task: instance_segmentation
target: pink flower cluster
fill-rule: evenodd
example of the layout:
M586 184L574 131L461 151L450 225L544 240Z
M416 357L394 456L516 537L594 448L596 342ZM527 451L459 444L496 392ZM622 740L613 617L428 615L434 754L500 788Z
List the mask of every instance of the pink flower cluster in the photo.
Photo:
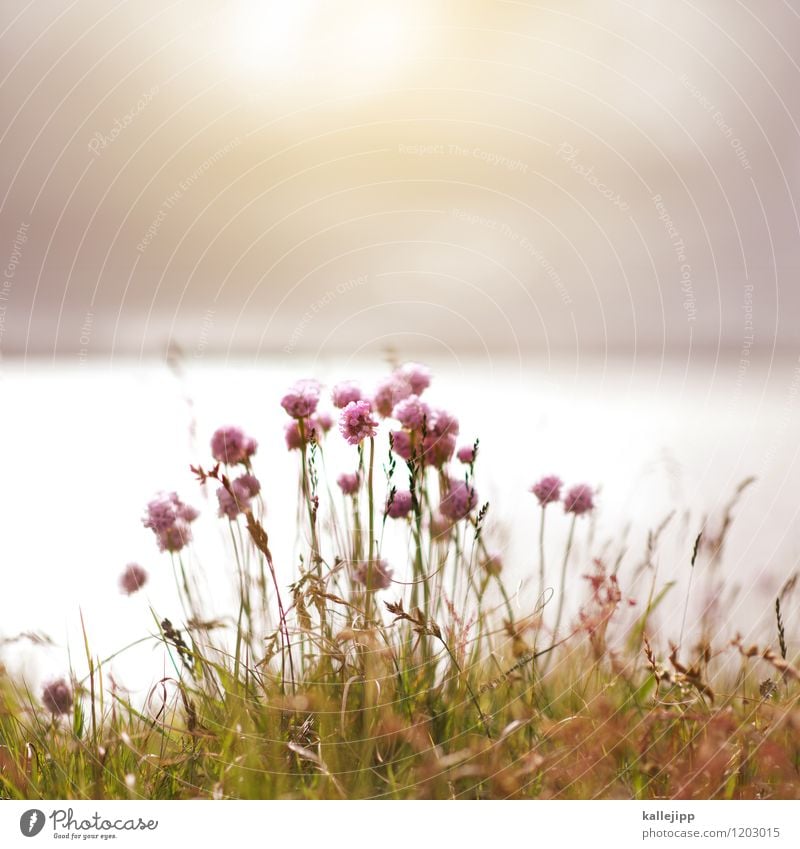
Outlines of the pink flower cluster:
M413 498L410 491L405 490L403 491L395 491L393 495L387 502L386 513L389 517L397 519L407 517L412 510L413 502Z
M313 439L318 442L320 437L331 429L333 421L329 413L321 412L315 415L302 419L294 419L286 423L284 427L284 436L288 450L298 450Z
M337 483L344 495L353 495L357 493L360 487L361 481L361 475L357 472L352 473L342 473L337 479Z
M257 451L257 442L252 438L247 436L240 428L233 426L225 426L216 430L211 439L211 449L214 459L229 465L242 464L248 465L250 459Z
M362 561L353 565L352 572L352 577L354 582L363 586L369 591L373 592L386 589L390 586L392 581L393 571L388 565L385 560L381 560L375 561Z
M56 716L69 713L73 704L73 694L71 689L63 677L45 684L42 693L42 701L46 709Z
M386 379L379 384L373 397L373 404L378 413L385 418L391 416L397 404L413 395L418 396L430 385L431 379L430 371L425 367L416 363L407 363L395 369Z
M594 508L594 492L588 484L578 484L569 489L563 498L564 512L579 515L589 512ZM557 476L551 475L544 477L531 487L530 491L535 495L542 507L561 500L561 490L564 482Z
M146 583L148 579L148 573L144 568L135 563L129 563L120 577L119 582L121 591L128 595L132 595L141 589Z
M449 478L447 489L442 497L439 509L443 516L455 522L467 517L478 504L478 496L474 487L463 480Z
M232 494L223 486L219 487L216 492L219 504L219 517L226 517L231 521L237 518L240 514L252 510L251 500L257 496L261 489L260 483L254 475L248 473L240 476L231 482Z
M280 403L288 414L294 419L304 419L314 414L319 403L321 388L318 381L311 379L304 379L296 382L284 396Z
M350 445L358 445L366 438L370 438L376 436L378 423L372 416L372 407L369 401L363 400L351 401L343 409L340 416L339 428L342 435Z
M191 541L191 532L190 525L199 515L197 510L181 501L175 492L160 495L148 503L146 516L142 520L145 527L151 529L156 537L160 551L179 552Z

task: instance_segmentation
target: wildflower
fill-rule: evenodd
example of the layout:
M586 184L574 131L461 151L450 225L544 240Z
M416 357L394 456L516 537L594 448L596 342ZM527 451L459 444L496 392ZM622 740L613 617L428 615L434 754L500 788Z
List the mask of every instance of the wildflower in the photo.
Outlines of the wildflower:
M373 592L386 589L391 585L392 580L393 570L389 568L387 562L382 559L378 561L366 562L362 561L354 565L352 572L353 581L365 587L368 591Z
M337 483L344 495L354 495L359 489L361 481L358 471L353 473L342 473L337 479Z
M372 416L372 408L370 402L365 400L351 402L342 410L339 427L344 438L350 445L358 445L366 438L375 436L378 423Z
M390 417L393 410L398 403L413 394L410 383L394 371L390 376L380 383L372 399L376 411L383 417Z
M431 538L438 541L445 540L452 529L453 525L452 521L437 511L431 514L429 522L429 530Z
M591 487L585 484L580 484L571 488L564 497L564 508L565 512L580 515L590 511L594 508L593 495L593 491Z
M477 506L478 498L475 488L463 481L450 478L448 489L440 504L440 511L445 517L455 521L465 518Z
M392 448L393 452L406 461L410 460L412 456L412 447L411 436L406 430L391 431L392 441Z
M280 402L283 407L292 418L299 419L307 418L315 412L319 402L320 394L320 385L318 381L310 379L298 381L294 384Z
M413 499L410 491L396 491L387 503L386 512L389 517L394 518L404 518L409 514L412 508Z
M219 504L219 516L234 520L239 515L251 509L251 499L260 492L260 483L252 474L245 474L234 480L230 485L231 492L222 485L217 490L217 496Z
M312 420L312 424L318 432L326 433L333 427L333 418L329 412L323 411L314 416Z
M318 423L318 417L313 416L302 420L302 434L301 436L300 419L294 419L286 423L284 427L284 433L287 449L291 451L300 449L312 439L316 440L318 435L324 428Z
M470 465L475 461L476 453L473 445L463 445L458 450L456 456L460 462L466 465Z
M403 426L409 430L419 430L430 414L430 408L416 395L411 395L396 404L393 409L392 416L400 421Z
M429 387L431 380L431 373L429 369L422 365L417 363L409 362L400 367L397 372L409 385L413 394L417 395L421 395L424 390Z
M456 438L459 432L459 424L457 419L445 410L436 410L432 412L428 430L423 441L423 458L426 463L438 468L443 467L453 456L456 446Z
M352 402L361 400L363 396L360 388L355 382L349 381L343 381L334 386L332 392L332 400L335 407L342 409Z
M233 426L226 426L215 430L211 440L211 449L214 459L229 465L247 462L257 449L257 442L243 432L240 428Z
M120 587L122 592L128 595L134 594L144 586L148 579L148 574L144 568L135 563L129 563L120 577L119 581Z
M54 716L66 714L71 710L73 702L73 694L70 687L62 677L45 685L42 692L42 701L44 705Z
M191 530L189 526L199 514L196 509L182 502L175 492L161 495L147 504L147 514L143 520L144 526L152 530L156 536L160 551L179 552L191 539Z
M543 508L553 502L557 502L560 498L560 494L563 483L560 477L553 475L543 477L529 489L536 497Z

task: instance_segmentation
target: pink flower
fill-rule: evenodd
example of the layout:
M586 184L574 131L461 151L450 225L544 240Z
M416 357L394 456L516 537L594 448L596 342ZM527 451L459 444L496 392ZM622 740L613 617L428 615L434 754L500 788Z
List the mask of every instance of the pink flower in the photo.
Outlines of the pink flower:
M593 496L594 496L592 488L586 484L579 484L571 488L564 497L564 509L566 513L572 513L576 515L580 515L590 511L594 508Z
M452 458L456 445L456 440L455 436L447 435L439 435L435 432L431 432L426 435L423 441L423 456L424 462L437 468L442 468Z
M391 431L392 441L392 449L398 456L407 461L411 459L412 455L412 448L411 437L407 431Z
M386 512L389 517L394 518L404 518L409 514L412 508L413 499L410 491L396 491L390 501L387 502Z
M352 576L354 582L362 585L369 591L373 592L386 589L391 585L392 580L393 570L389 568L385 560L366 562L363 561L353 565Z
M407 381L413 394L417 395L421 395L424 390L429 387L431 380L431 373L429 369L422 365L417 363L410 362L401 366L397 371L401 377Z
M317 429L318 433L326 433L333 427L333 419L330 413L323 411L312 418L313 426Z
M217 496L219 504L219 517L226 517L230 520L236 519L240 514L251 510L251 499L260 492L260 482L252 475L247 474L235 479L231 484L232 494L222 485L217 490Z
M468 484L463 480L457 480L450 477L448 489L441 501L439 509L443 516L455 521L465 518L477 506L478 498L475 488Z
M122 592L128 595L134 594L144 586L148 579L148 574L144 568L135 563L129 563L120 577L119 581L120 587Z
M380 383L373 397L374 409L383 417L389 417L397 403L413 394L409 382L394 372Z
M191 539L191 532L189 524L196 519L199 514L195 508L184 504L179 498L175 492L161 495L147 504L147 514L143 520L144 526L152 530L156 536L160 551L179 552Z
M542 507L545 507L548 503L557 502L560 498L560 494L563 483L559 476L552 475L544 477L531 487L530 491L535 495Z
M403 426L410 430L419 430L430 415L430 408L416 395L412 395L396 403L392 412L392 416L400 421Z
M306 379L297 381L282 399L280 403L289 415L296 419L306 418L315 412L319 402L321 386L317 380Z
M347 442L352 445L358 445L366 438L375 436L378 423L372 416L372 407L368 400L352 401L342 410L339 425L341 433Z
M319 417L314 416L302 420L304 439L301 435L300 424L301 419L295 419L286 423L284 427L284 433L287 449L291 451L301 449L304 443L306 444L313 438L317 440L323 431L323 427L319 422Z
M429 522L429 531L432 539L438 541L442 541L446 539L453 527L452 521L437 511L432 513Z
M229 465L247 462L257 449L257 444L255 440L245 435L240 428L233 426L226 426L216 430L211 439L211 449L214 459Z
M44 705L54 716L66 714L71 710L73 702L73 694L71 688L63 678L61 678L50 682L45 685L42 692L42 701Z
M334 406L340 409L344 408L348 404L354 401L358 401L362 399L362 392L358 385L352 381L343 381L334 386L332 392L332 398Z
M476 453L473 445L462 445L457 452L457 457L460 462L466 465L470 465L475 461Z
M361 483L360 476L358 472L352 473L342 473L337 479L337 483L344 495L353 495L358 492Z

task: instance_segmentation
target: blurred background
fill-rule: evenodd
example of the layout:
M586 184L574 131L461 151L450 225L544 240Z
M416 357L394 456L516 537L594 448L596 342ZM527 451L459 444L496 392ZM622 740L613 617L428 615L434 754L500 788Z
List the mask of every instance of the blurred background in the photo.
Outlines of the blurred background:
M718 521L740 480L756 476L739 503L727 568L743 591L729 607L730 622L748 632L766 627L770 603L797 563L800 218L800 3L712 0L697 3L488 0L151 2L5 0L0 25L0 262L0 359L5 474L0 490L5 559L16 590L0 602L5 632L48 623L56 638L73 626L81 592L108 598L126 561L139 560L157 573L157 553L139 520L144 503L158 488L194 492L187 462L207 461L207 437L220 423L241 423L260 439L280 518L280 476L293 483L294 468L282 445L281 391L295 377L378 379L386 360L422 360L437 372L432 390L460 416L464 436L483 440L486 479L506 525L508 558L523 576L536 521L524 489L544 472L603 485L599 537L637 562L649 528L676 511L665 576L685 581L686 552L705 520ZM115 646L130 599L95 605L94 629Z

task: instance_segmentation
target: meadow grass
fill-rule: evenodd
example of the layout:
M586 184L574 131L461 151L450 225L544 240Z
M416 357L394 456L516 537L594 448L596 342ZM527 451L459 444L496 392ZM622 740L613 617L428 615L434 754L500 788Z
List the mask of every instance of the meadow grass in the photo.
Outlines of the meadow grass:
M170 619L151 607L152 621L142 624L142 640L162 644L173 669L155 682L144 704L134 703L109 673L115 657L98 659L85 639L82 675L71 670L38 693L0 668L0 797L20 799L531 798L797 798L800 787L800 675L788 653L784 609L797 581L787 581L775 603L775 644L746 645L734 635L720 636L713 620L677 628L672 641L657 645L650 619L672 587L648 568L664 526L651 532L637 598L630 598L614 564L575 556L575 536L586 533L597 495L584 483L566 490L555 475L544 478L531 488L531 574L540 584L529 602L505 585L501 560L486 544L488 506L477 497L478 443L456 447L456 418L421 401L430 377L420 365L398 367L368 400L351 383L333 388L341 436L352 445L353 469L338 476L338 494L324 475L323 452L332 419L318 411L319 385L304 380L285 395L287 448L298 453L298 537L302 553L290 581L285 566L274 562L252 439L234 427L220 428L211 440L212 461L193 467L199 486L215 488L220 514L213 520L229 527L231 577L239 600L231 621L209 618L201 582L185 558L198 512L172 493L150 502L145 520L174 575L182 609ZM571 518L556 586L546 584L544 533L547 514L558 508ZM719 558L739 492L735 493L718 536L700 532L687 543L686 569ZM386 563L381 545L386 522L401 522L407 530L407 563ZM586 578L577 618L564 625L566 574L575 569ZM139 592L147 572L131 565L120 581L125 593Z

